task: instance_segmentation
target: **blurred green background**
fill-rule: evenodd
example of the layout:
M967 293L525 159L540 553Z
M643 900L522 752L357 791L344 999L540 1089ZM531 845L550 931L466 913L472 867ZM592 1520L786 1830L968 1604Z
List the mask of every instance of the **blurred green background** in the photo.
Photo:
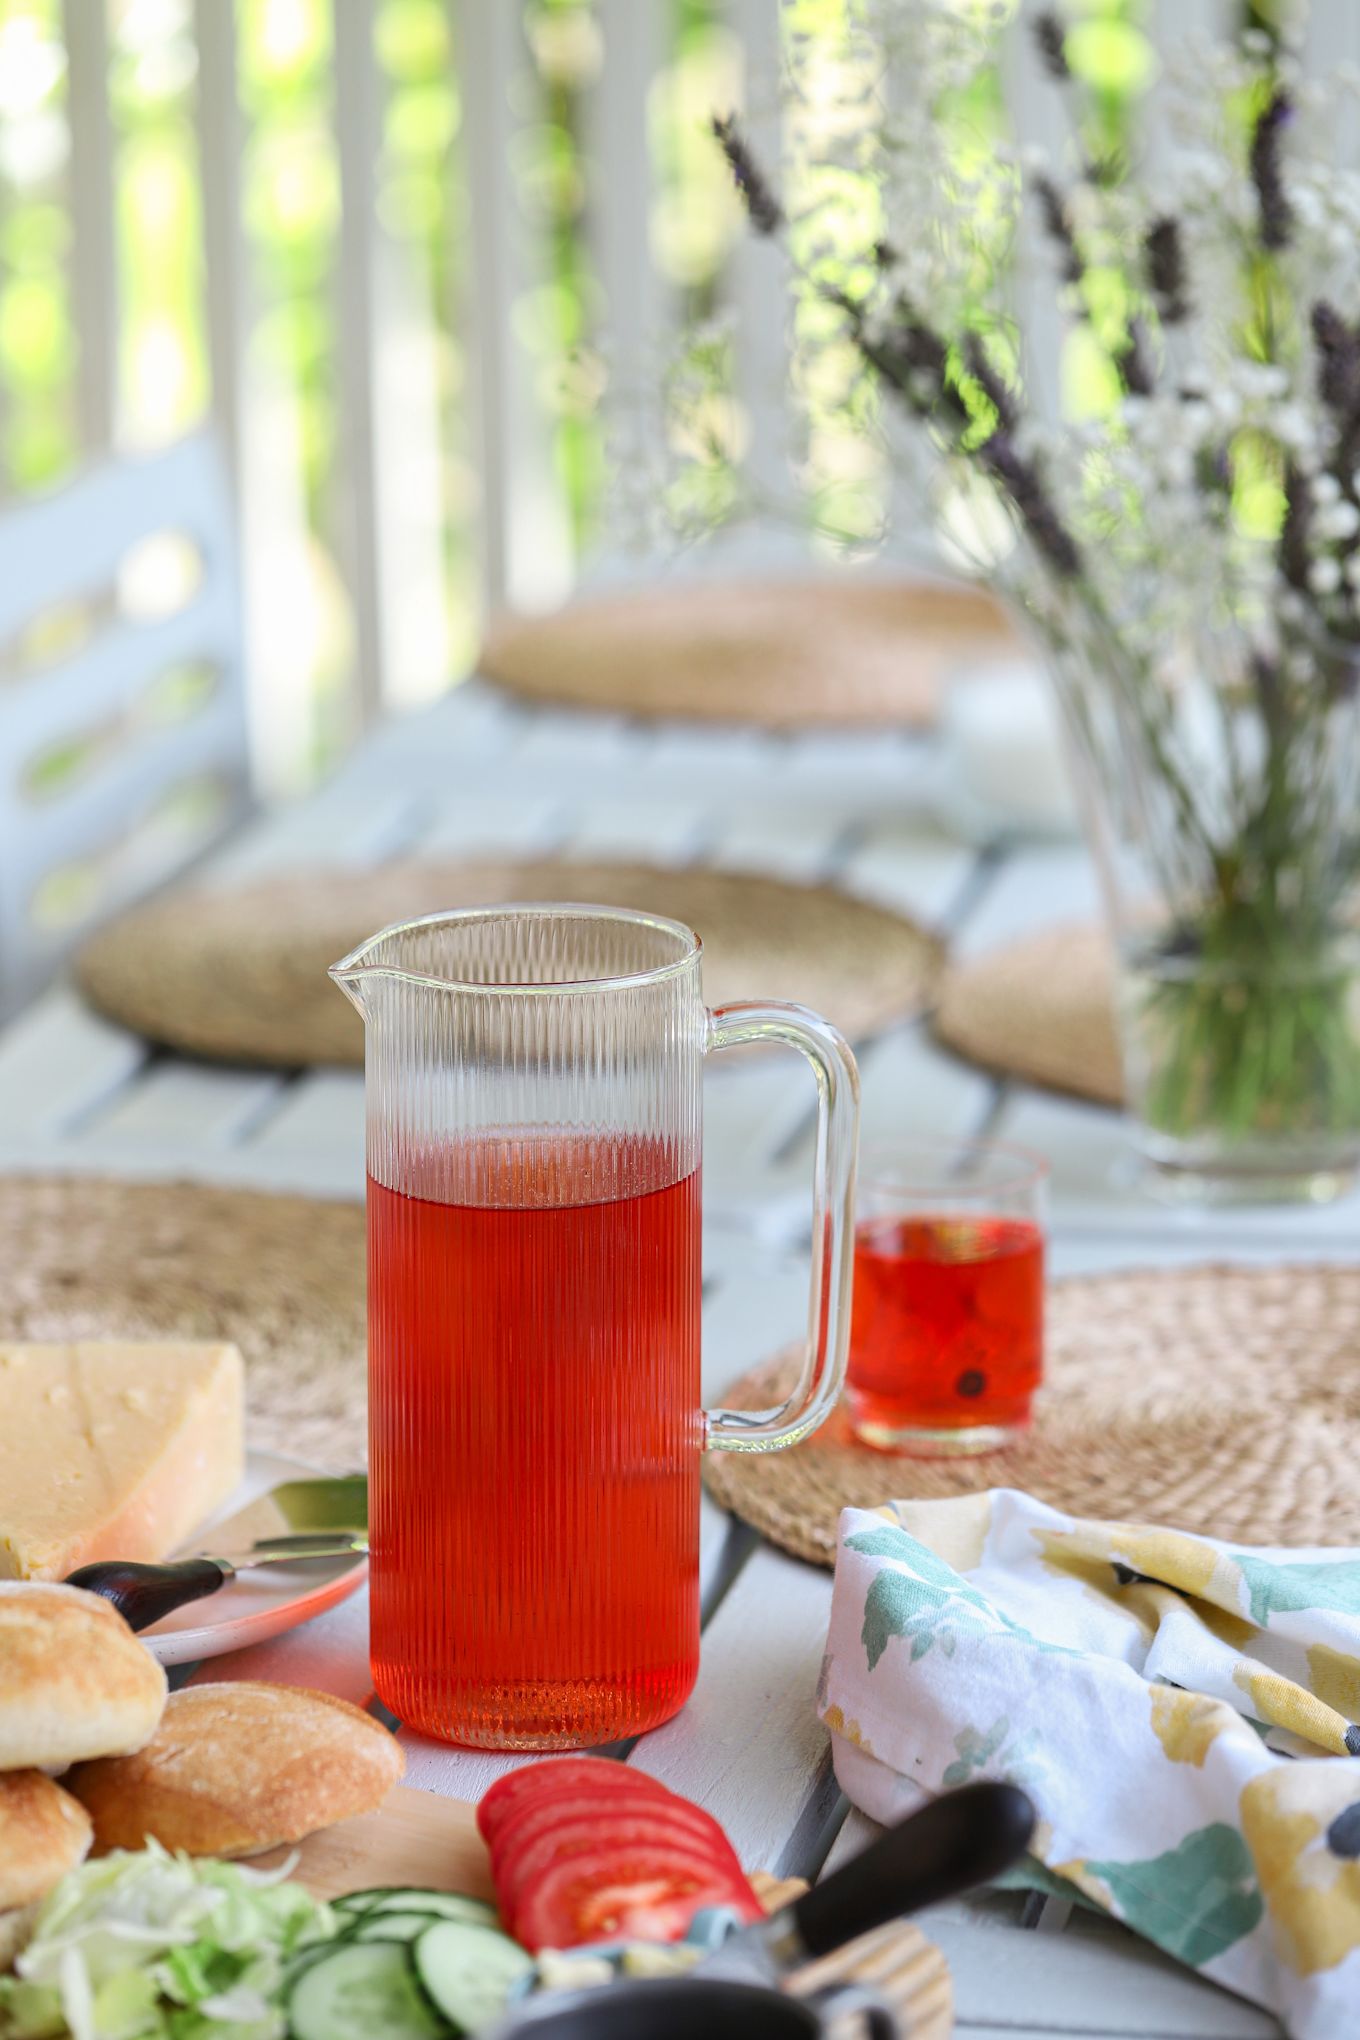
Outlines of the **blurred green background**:
M236 0L247 314L244 351L246 513L268 514L268 543L247 583L254 641L288 700L279 719L274 772L280 786L307 784L341 755L357 729L354 619L344 577L336 267L340 214L331 0ZM420 654L399 677L401 703L422 699L469 669L479 634L478 489L468 408L469 214L460 150L464 106L453 13L444 0L378 0L374 30L382 136L376 195L386 314L400 330L404 379L420 394L418 480L435 538L412 593ZM129 449L158 446L211 415L197 119L201 92L192 0L107 0L118 306L116 444ZM601 311L584 222L589 196L582 107L604 59L602 22L588 0L532 0L522 11L531 69L506 145L521 211L540 237L543 260L513 319L549 424L551 465L575 559L615 536L609 518L609 361L596 344ZM55 485L80 459L77 319L73 292L68 69L60 0L0 0L0 488L17 493ZM652 164L651 258L676 297L678 329L708 317L721 302L724 269L744 227L706 120L743 100L743 53L718 0L635 0L665 9L664 61L648 99ZM809 297L794 311L792 385L802 441L793 480L816 521L851 543L870 543L881 528L888 487L871 397L829 328L827 308ZM1081 0L1071 55L1097 94L1097 118L1116 139L1153 65L1136 0ZM960 154L990 146L1005 128L1001 80L993 78L956 110ZM793 0L784 13L790 31L836 44L849 0ZM1098 405L1108 369L1084 333L1064 366L1069 402ZM794 152L794 176L822 174Z

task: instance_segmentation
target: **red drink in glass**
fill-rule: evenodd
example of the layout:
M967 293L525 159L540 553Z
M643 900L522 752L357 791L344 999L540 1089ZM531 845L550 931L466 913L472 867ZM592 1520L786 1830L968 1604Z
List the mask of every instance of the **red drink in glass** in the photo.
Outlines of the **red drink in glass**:
M844 1380L859 1088L852 1053L836 1029L802 1008L766 1001L704 1006L699 938L683 924L640 910L532 903L462 908L391 925L359 945L330 972L364 1020L369 1230L371 1657L376 1690L402 1720L435 1737L496 1749L566 1749L634 1737L675 1714L694 1684L699 1641L699 1453L705 1449L777 1449L804 1436L834 1409ZM813 1190L812 1299L804 1369L785 1404L765 1412L700 1408L702 1073L707 1054L767 1040L797 1048L817 1074L818 1125Z
M400 1719L425 1733L500 1747L605 1742L663 1722L684 1702L697 1676L701 1269L699 1172L667 1182L667 1148L645 1139L595 1142L567 1137L477 1142L425 1171L440 1197L405 1194L369 1178L372 1665L377 1693Z
M881 1156L870 1158L861 1190L856 1239L848 1397L853 1427L862 1440L877 1447L926 1455L993 1450L1027 1422L1043 1370L1044 1239L1036 1208L1041 1176L1007 1183L950 1176L935 1185L917 1155L912 1170Z

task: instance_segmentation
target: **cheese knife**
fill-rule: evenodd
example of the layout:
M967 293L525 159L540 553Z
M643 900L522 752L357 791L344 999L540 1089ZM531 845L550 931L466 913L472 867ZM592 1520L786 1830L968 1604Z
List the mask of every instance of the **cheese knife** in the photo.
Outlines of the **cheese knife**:
M212 1549L155 1564L113 1559L95 1562L72 1572L66 1583L94 1592L111 1602L135 1631L145 1629L183 1605L214 1594L241 1573L257 1568L368 1553L368 1503L366 1475L296 1480L282 1483L211 1529Z

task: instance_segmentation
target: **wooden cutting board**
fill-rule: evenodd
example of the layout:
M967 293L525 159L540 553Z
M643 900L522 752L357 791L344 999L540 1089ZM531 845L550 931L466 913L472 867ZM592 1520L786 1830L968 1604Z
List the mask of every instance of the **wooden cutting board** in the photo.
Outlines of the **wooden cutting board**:
M487 1853L475 1824L475 1809L470 1803L396 1785L378 1810L352 1819L309 1837L300 1845L294 1877L318 1898L330 1899L352 1891L386 1885L421 1887L485 1898L495 1898ZM281 1864L294 1852L284 1848L251 1861L263 1868Z
M310 1837L300 1846L294 1876L320 1899L379 1885L423 1887L494 1899L488 1856L475 1824L475 1808L469 1803L397 1785L380 1808ZM789 1987L799 1994L835 1981L853 1981L877 1992L896 2012L903 2034L914 2040L947 2040L953 2029L952 1981L944 1956L914 1925L905 1922L865 1936L847 1949L800 1972ZM781 1884L757 1871L752 1881L771 1911L805 1888L798 1884ZM282 1849L252 1860L252 1867L275 1867L294 1852Z

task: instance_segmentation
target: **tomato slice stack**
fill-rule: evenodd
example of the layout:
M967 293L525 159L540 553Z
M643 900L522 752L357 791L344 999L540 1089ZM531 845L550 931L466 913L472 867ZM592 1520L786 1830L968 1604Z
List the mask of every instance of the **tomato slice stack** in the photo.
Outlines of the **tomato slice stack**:
M516 1938L532 1950L636 1939L670 1941L684 1936L695 1913L706 1907L729 1906L746 1922L762 1917L761 1908L722 1829L705 1811L628 1766L600 1758L563 1758L521 1768L496 1783L478 1806L478 1826L488 1845L503 1921Z

